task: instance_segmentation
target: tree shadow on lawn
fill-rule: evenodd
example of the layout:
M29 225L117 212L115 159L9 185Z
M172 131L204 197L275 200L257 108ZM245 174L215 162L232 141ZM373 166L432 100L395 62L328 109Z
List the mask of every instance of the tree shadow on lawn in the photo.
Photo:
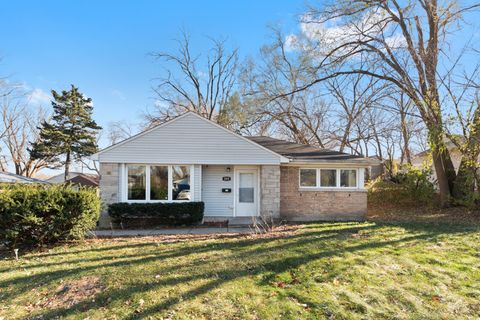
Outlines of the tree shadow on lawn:
M213 264L219 260L232 259L243 261L252 256L256 257L254 265L245 265L240 268L226 268L214 271L215 277L206 283L179 294L172 296L158 304L128 315L126 319L135 319L147 317L171 307L182 301L193 299L206 293L226 283L248 276L278 274L288 270L297 268L314 260L372 249L376 249L401 243L408 243L416 241L434 241L447 230L451 233L460 233L478 231L478 228L452 228L439 231L427 225L423 226L415 225L412 230L405 228L410 233L399 239L372 242L365 239L360 244L327 250L323 248L322 242L327 240L340 239L348 232L352 233L370 229L376 230L385 226L399 226L399 224L383 224L379 225L359 225L354 227L322 230L308 230L286 238L262 239L247 239L235 242L217 242L193 248L181 247L168 254L161 254L145 257L139 254L138 259L128 259L101 265L102 268L114 268L134 265L192 254L203 253L225 250L232 250L231 254L220 258L215 256L207 260L197 261L187 265L175 265L158 269L158 273L163 274L185 267L191 268L197 265L208 264ZM71 307L54 309L40 314L43 318L51 318L70 315L77 312L106 306L116 301L126 300L136 294L145 293L167 286L172 287L198 280L206 280L212 278L212 270L205 271L180 277L168 277L153 283L141 283L122 288L106 290L95 297L95 301L85 300ZM94 265L87 267L53 271L16 280L35 282L37 286L40 278L47 279L50 283L61 278L92 270L100 266ZM313 248L317 252L304 252L300 255L280 256L272 260L270 255L261 260L263 254L289 249L297 248L301 249L302 245L315 243L317 241L319 245ZM281 242L272 246L261 247L274 240ZM252 245L257 248L244 250ZM8 285L8 281L0 284L0 286ZM25 286L22 291L28 290ZM200 270L199 267L192 270Z
M227 244L231 242L213 243L209 247L201 240L219 240L210 238L196 238L191 240L194 244L190 244L181 250L173 250L163 251L160 255L156 252L149 254L142 253L126 254L119 255L113 253L119 250L137 248L145 250L149 248L156 249L165 244L161 242L147 243L138 244L133 242L131 245L111 246L99 248L100 250L93 249L83 250L76 250L74 254L83 253L94 253L112 251L112 255L103 255L99 257L91 258L85 258L71 259L63 261L39 263L35 264L19 265L18 268L22 270L58 266L77 263L110 261L113 259L120 259L144 257L148 255L156 254L156 259L164 259L200 253L212 250L211 246L217 247ZM235 237L227 237L236 242L232 244L237 250L255 244L259 244L271 242L277 240L291 240L305 236L297 233L279 237L256 238L248 235L238 235ZM345 233L357 232L360 230L366 230L376 227L373 225L360 225L356 222L353 226L343 225L341 229L336 225L331 225L337 227L334 229L327 229L308 233L311 236L319 237L327 234L336 236ZM40 258L61 255L61 253L49 254L42 255L33 254L32 258ZM6 268L0 269L0 271L7 271L12 270L11 266ZM65 256L71 255L71 252L66 252ZM304 230L309 230L307 226ZM18 279L23 280L24 278Z
M114 256L115 261L111 261L113 256L108 256L86 259L69 260L47 264L40 264L32 265L32 267L39 267L46 266L50 267L76 263L82 263L97 262L97 264L86 266L79 266L72 268L48 271L11 279L0 282L0 288L5 288L11 285L23 284L21 288L16 288L13 292L1 294L3 299L12 299L36 287L53 283L58 280L83 274L88 274L89 271L93 271L99 268L120 268L124 266L131 266L174 258L185 257L192 254L205 253L226 250L242 252L242 257L246 257L250 255L258 255L269 252L272 250L282 250L294 247L300 247L313 241L319 241L342 237L345 233L355 233L361 230L378 228L374 225L358 225L350 227L346 227L328 230L312 231L290 235L282 238L255 238L220 242L213 242L206 244L203 242L198 242L193 245L183 246L167 252L156 253L148 252L139 253L130 255ZM173 271L185 266L175 264L168 268L159 269L158 271L165 272ZM282 242L274 247L266 247L269 243L274 241ZM209 259L209 263L225 259L225 255L217 259ZM250 250L249 247L262 245L266 246L264 247ZM101 264L99 263L106 261L108 263ZM195 264L191 264L187 265L190 267ZM28 270L23 267L18 267L22 269Z

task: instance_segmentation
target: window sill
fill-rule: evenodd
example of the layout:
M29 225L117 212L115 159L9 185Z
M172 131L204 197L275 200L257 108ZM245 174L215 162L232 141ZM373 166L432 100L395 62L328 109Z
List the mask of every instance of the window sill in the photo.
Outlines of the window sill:
M363 188L351 188L331 187L299 187L298 191L303 192L367 192L367 190Z
M188 202L192 202L192 200L127 200L123 202L130 203L179 203Z

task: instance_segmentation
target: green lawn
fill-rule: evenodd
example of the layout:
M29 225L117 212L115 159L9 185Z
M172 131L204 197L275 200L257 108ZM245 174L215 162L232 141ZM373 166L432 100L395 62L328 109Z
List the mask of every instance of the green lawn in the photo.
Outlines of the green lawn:
M7 257L0 260L0 319L38 318L109 319L212 319L263 319L267 318L344 319L456 319L480 317L480 226L473 224L465 225L406 223L329 223L307 225L296 231L272 234L267 237L244 237L208 239L186 239L179 241L169 238L99 240L61 246L51 250L23 255L18 262Z

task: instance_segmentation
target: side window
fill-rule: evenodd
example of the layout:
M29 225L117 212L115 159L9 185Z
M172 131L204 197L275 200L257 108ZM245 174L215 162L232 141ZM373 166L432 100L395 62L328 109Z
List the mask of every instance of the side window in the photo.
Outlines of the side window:
M317 178L317 170L315 169L300 169L300 187L315 187L318 185L316 184Z

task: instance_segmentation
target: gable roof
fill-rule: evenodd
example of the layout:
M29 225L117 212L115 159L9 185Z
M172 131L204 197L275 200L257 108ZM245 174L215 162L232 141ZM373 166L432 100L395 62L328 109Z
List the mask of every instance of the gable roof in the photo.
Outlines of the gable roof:
M287 158L223 127L212 121L192 112L188 112L180 116L142 132L118 143L104 149L91 157L102 162L147 163L208 164L275 164L289 162Z
M48 179L44 180L51 183L64 183L64 174L63 172L52 176L51 175ZM98 177L98 175L93 173L86 173L74 171L70 171L72 172L69 172L70 180L75 177L82 175L83 176L89 177L95 179L95 177Z
M66 183L70 183L79 185L84 186L98 187L99 185L99 177L97 176L91 176L84 174L80 174L64 182Z
M309 145L296 143L264 136L255 136L247 138L271 150L288 158L294 162L341 162L370 163L371 161L367 158L327 149L324 149Z

